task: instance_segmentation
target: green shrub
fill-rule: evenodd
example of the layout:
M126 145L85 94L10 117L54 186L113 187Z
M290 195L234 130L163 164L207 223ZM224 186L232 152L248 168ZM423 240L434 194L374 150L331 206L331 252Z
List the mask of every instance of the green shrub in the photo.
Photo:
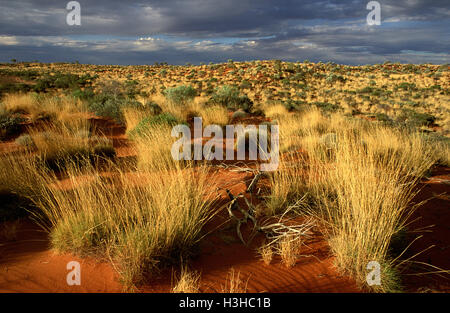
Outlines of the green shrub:
M25 120L21 115L17 114L11 114L1 109L0 114L0 140L4 140L19 133L21 128L21 123L25 121Z
M377 113L375 116L377 120L382 122L385 123L390 124L394 121L386 114L382 113Z
M188 102L193 100L197 94L197 91L191 86L180 86L172 88L168 88L164 90L164 94L167 99L174 104L179 105L183 105L187 103Z
M340 106L335 104L333 104L326 102L315 102L314 105L315 105L320 109L325 112L335 112L339 110L340 108Z
M129 80L125 82L124 91L125 95L129 98L131 99L135 99L138 94L140 93L139 82L135 80Z
M109 98L101 95L99 96L95 96L92 102L88 104L89 110L93 111L96 115L113 119L120 124L124 124L124 118L122 110L124 103L123 105L124 100L116 98Z
M290 99L286 100L288 101L284 101L282 102L283 106L285 106L287 110L291 112L294 111L300 111L301 109L305 104L305 102L300 100L301 101L297 101Z
M88 86L92 83L93 80L97 78L96 76L91 76L88 74L81 76L76 74L68 73L62 73L58 72L53 75L47 74L37 80L35 86L33 87L34 91L39 92L44 92L48 90L53 88L70 89L79 89L83 87Z
M239 91L236 87L225 85L217 88L208 102L208 104L225 106L230 110L234 111L240 109L246 112L250 112L253 107L253 102L245 95L241 96Z
M153 127L157 127L161 125L167 125L174 126L178 124L179 124L179 122L172 114L168 113L164 113L154 116L148 116L142 119L134 129L130 132L130 136L141 136L152 129Z
M396 87L398 88L406 91L417 90L416 84L412 83L403 82L401 83Z
M437 118L430 114L417 112L411 109L407 109L403 108L402 113L399 118L400 120L405 122L411 126L415 127L426 126L430 126L434 124Z
M90 99L94 98L95 95L93 89L91 88L87 88L83 90L79 89L77 89L72 92L72 96L81 100L89 101Z
M113 119L120 124L124 124L125 122L123 112L123 108L130 107L139 109L143 108L142 104L135 100L130 94L129 88L116 81L112 80L103 82L99 86L99 92L92 97L88 98L88 106L89 110L93 111L96 115Z
M345 82L345 78L343 76L334 74L335 73L332 73L327 76L326 81L328 83L341 82Z

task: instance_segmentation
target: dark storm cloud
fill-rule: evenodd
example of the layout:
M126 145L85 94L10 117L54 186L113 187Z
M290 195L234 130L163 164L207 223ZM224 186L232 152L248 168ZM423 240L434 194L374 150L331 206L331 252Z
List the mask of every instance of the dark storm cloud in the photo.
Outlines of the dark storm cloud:
M66 25L66 1L30 1L0 1L0 60L6 61L13 57L20 59L50 61L54 60L67 61L78 60L82 62L131 64L152 63L159 60L175 63L221 61L231 58L238 60L256 59L317 60L354 64L378 62L388 59L415 62L431 62L440 63L449 61L450 13L448 1L428 0L381 0L382 26L366 26L367 1L361 1L227 0L218 1L208 0L157 0L153 1L81 0L82 25L75 27ZM174 40L154 39L161 35ZM92 39L85 35L96 35Z
M65 22L65 6L68 1L29 1L0 1L0 28L3 34L16 35L53 35L74 34L127 35L131 36L151 33L182 34L193 36L235 36L241 33L246 34L252 33L262 35L279 32L288 26L289 21L305 21L317 19L332 21L348 19L364 19L367 13L366 7L367 1L319 1L309 0L305 1L283 0L279 1L261 0L226 0L222 1L200 0L162 0L146 1L102 0L80 0L83 17L83 25L78 28L69 27ZM427 0L391 1L380 1L383 11L383 18L435 20L450 17L448 1Z

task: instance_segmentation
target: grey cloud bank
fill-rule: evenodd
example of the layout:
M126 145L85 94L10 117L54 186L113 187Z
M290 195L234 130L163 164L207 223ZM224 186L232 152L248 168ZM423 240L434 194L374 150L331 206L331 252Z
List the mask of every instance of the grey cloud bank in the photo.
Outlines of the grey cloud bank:
M381 1L381 26L370 26L366 25L366 17L369 12L366 7L368 1L304 1L232 0L222 1L200 0L152 1L121 1L111 0L81 1L81 26L69 26L66 22L66 1L0 1L0 61L6 62L13 58L25 61L37 60L45 62L71 62L77 60L83 63L108 64L151 64L155 62L167 62L173 64L208 62L223 62L229 59L239 60L268 59L327 61L355 65L389 61L407 63L450 63L450 6L448 1L405 0L401 1Z

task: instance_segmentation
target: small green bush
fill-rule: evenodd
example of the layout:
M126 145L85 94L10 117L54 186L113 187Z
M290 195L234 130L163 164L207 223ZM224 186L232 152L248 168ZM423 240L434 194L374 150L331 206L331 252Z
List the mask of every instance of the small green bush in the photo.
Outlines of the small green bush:
M234 111L240 109L246 112L250 112L253 107L253 102L245 95L240 95L239 89L235 87L227 85L225 85L217 88L208 102L208 104L225 106L230 110Z
M191 86L179 86L172 88L168 88L164 90L164 94L167 99L174 104L179 105L183 105L187 103L188 102L193 100L197 94L197 93L196 89Z
M124 118L123 114L122 109L124 105L124 100L116 98L111 98L101 95L94 97L93 101L88 104L89 110L93 111L96 115L113 119L120 124L124 124Z
M320 109L325 112L335 112L342 108L338 105L326 102L316 102L313 104Z
M1 109L0 114L0 140L4 140L19 133L21 128L21 123L25 121L25 120L21 115L17 114L11 114Z
M400 120L405 122L411 126L415 127L426 126L430 126L434 124L437 118L430 114L417 112L411 109L403 109L401 114L399 118Z
M386 114L382 113L377 113L376 116L375 116L378 121L388 124L392 124L393 120Z
M305 102L300 100L299 102L297 99L297 101L290 99L286 100L288 101L283 101L282 103L289 112L298 111L303 110L301 109L305 107Z
M72 92L72 96L81 100L84 100L89 101L89 100L94 98L95 95L92 88L87 88L83 90L79 89L77 89Z
M164 113L154 116L148 116L142 119L138 124L130 133L130 137L137 136L141 136L152 129L154 127L160 126L161 125L165 125L174 126L178 124L179 124L179 122L172 114L168 113Z

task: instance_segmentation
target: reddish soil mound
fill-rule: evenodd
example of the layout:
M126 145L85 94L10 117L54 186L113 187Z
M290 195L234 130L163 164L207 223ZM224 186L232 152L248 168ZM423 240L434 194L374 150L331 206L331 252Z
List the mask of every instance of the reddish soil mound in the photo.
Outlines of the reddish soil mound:
M8 242L0 242L0 292L94 292L98 293L107 292L120 292L122 288L117 279L117 275L109 264L100 262L86 258L82 259L68 255L57 255L49 249L49 244L48 235L30 221L24 220L20 223L16 241ZM81 286L69 286L66 280L70 270L67 270L67 264L72 261L76 261L80 263L81 267Z
M445 270L450 271L450 168L438 167L432 172L432 177L422 182L420 187L421 191L416 197L415 201L420 202L425 200L429 200L417 210L410 219L413 221L408 228L412 231L417 230L417 232L409 236L410 240L420 235L424 236L419 239L407 250L405 258L424 252L411 260L430 264ZM409 292L450 292L450 274L433 274L417 275L415 274L430 272L439 270L425 265L416 264L410 266L405 273L405 284ZM426 251L425 250L432 246L433 247Z

